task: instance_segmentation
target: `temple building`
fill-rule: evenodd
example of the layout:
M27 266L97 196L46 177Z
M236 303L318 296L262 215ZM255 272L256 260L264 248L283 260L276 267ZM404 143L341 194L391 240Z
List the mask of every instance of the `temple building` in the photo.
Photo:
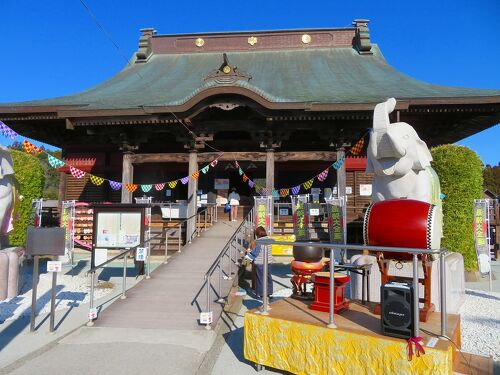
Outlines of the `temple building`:
M419 81L400 72L389 65L378 46L371 41L367 20L355 20L352 27L344 28L171 35L158 35L154 29L142 29L137 52L123 70L110 79L82 92L62 97L13 103L0 103L0 119L21 134L62 148L66 163L97 176L126 184L154 184L181 179L217 159L217 167L173 188L151 189L147 194L142 191L114 190L107 184L95 185L88 174L80 179L62 171L60 198L94 202L131 202L134 196L152 195L154 202L188 200L191 214L195 208L196 194L220 195L215 185L217 179L229 179L229 187L236 187L242 197L242 203L251 204L256 191L243 180L235 161L251 180L258 181L270 191L299 185L330 166L361 138L371 126L374 106L390 97L397 98L397 106L390 120L410 123L429 147L457 141L500 123L500 91L447 87ZM371 196L360 193L360 185L369 185L372 177L364 173L366 162L362 152L355 156L349 155L339 172L345 174L349 221L358 221ZM312 188L333 188L338 180L333 169L324 181L314 180Z

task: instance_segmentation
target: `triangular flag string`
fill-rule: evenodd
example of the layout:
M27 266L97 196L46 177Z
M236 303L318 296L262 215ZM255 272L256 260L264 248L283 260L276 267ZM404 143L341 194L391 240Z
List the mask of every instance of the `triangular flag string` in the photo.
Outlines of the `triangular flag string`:
M27 153L35 156L40 153L44 152L47 156L48 162L50 166L57 169L67 165L72 176L79 179L84 177L87 173L55 157L42 148L35 145L26 139L23 139L23 146ZM172 189L177 186L177 180L166 183L144 184L126 184L124 185L120 182L111 180L101 177L90 175L90 179L93 184L99 186L107 180L113 190L118 190L125 186L128 190L134 192L140 185L143 192L148 192L152 189L153 185L157 191L162 190L166 184ZM322 182L326 181L329 167L314 177L301 184L293 187L271 190L271 194L275 195L288 195L290 192L295 195L299 193L301 186L307 190L312 187L315 178ZM365 144L365 136L369 133L367 132L347 151L345 152L343 157L333 163L331 167L337 170L342 167L346 159L346 155L350 154L355 156L360 154ZM223 153L221 153L213 160L202 168L188 176L180 179L182 184L187 184L190 177L196 180L200 177L200 172L204 174L208 172L210 167L215 167ZM255 188L257 192L267 194L269 193L269 188L258 186L245 174L238 161L233 162L244 182L247 182L250 188ZM13 140L20 135L4 123L0 120L0 133L5 137Z

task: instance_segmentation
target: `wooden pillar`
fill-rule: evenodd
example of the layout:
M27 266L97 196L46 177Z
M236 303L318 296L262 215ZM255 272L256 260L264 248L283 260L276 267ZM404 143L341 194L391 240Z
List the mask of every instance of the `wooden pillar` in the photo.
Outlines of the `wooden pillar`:
M67 174L64 172L59 172L59 185L58 202L58 206L61 211L62 205L62 201L66 200L67 182Z
M131 153L124 153L123 156L122 179L122 192L121 203L132 203L132 193L125 188L125 184L133 183L133 165L131 161Z
M188 191L187 204L188 202L187 213L188 217L195 215L197 211L197 179L192 178L191 175L197 171L198 171L197 154L197 150L190 150L189 157L189 174ZM186 231L186 241L189 241L196 229L196 216L195 216L187 222Z
M266 152L266 186L268 190L268 195L271 195L274 188L274 160L275 158L274 149L267 149Z

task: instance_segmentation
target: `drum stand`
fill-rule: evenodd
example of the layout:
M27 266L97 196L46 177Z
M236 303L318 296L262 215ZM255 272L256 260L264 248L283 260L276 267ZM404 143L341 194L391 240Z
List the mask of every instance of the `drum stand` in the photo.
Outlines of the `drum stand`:
M426 322L431 312L435 311L435 306L431 302L431 278L432 262L428 254L418 255L421 259L423 270L423 279L419 278L419 283L423 285L424 289L424 297L419 299L419 303L423 303L423 307L419 311L419 321ZM377 261L381 275L381 286L391 281L402 280L411 282L412 277L404 277L389 275L388 272L389 271L388 262L384 258L383 252L377 252ZM381 312L380 304L376 304L374 313L380 316Z

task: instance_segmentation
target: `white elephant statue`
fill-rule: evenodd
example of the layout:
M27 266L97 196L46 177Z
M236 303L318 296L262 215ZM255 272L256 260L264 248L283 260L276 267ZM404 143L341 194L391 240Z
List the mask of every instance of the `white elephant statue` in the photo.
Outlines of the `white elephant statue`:
M14 203L14 187L15 183L14 176L13 160L8 149L3 146L0 146L0 226L0 235L5 235L13 229L13 220L12 214Z
M393 97L384 102L377 104L374 111L373 129L368 146L368 159L366 172L375 173L372 192L372 198L374 202L390 199L407 198L435 204L441 208L439 180L431 165L432 157L425 142L421 140L413 127L404 122L390 123L389 116L396 106L396 101Z

